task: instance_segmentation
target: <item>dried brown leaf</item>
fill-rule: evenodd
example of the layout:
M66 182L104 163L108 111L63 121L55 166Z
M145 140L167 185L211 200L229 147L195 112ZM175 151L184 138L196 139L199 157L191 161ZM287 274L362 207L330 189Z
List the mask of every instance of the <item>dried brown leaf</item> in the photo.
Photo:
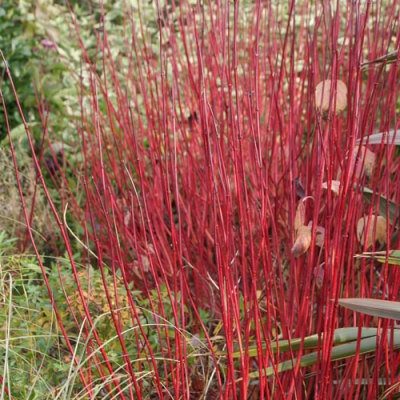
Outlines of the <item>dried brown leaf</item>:
M317 226L316 231L316 235L315 242L316 246L320 247L321 249L324 245L325 239L325 228L320 226Z
M334 180L332 180L330 186L331 191L336 194L338 195L339 194L340 186L340 181ZM321 184L323 189L328 189L328 182L325 182Z
M316 233L315 242L316 246L320 247L321 248L323 247L325 239L325 228L321 226L318 225L316 228ZM308 224L308 226L312 231L312 222L311 220Z
M294 227L296 232L304 225L305 221L305 206L303 200L300 200L297 207L295 216Z
M331 101L331 109L336 111L336 113L343 111L347 105L347 88L344 82L338 79L336 82L330 80L326 80L320 82L316 87L315 91L315 95L316 107L323 112L329 111Z
M316 285L317 288L320 289L322 288L324 279L324 263L314 269L314 277Z
M294 245L291 250L295 257L298 257L306 253L310 246L311 242L311 228L310 226L306 226L302 225L297 231L296 238Z
M368 221L368 216L361 217L357 223L357 237L360 244L364 245L366 239L367 248L372 247L373 243L374 231L375 233L375 241L377 241L381 244L386 244L387 224L386 219L382 216L377 216L373 215L370 220L367 235L366 233Z
M364 172L367 177L371 178L375 165L376 161L376 157L375 153L370 150L365 146L361 146L360 152L359 150L359 146L355 146L352 155L352 167L353 169L357 159L356 173L356 177L359 178ZM358 155L358 161L357 158L357 153Z

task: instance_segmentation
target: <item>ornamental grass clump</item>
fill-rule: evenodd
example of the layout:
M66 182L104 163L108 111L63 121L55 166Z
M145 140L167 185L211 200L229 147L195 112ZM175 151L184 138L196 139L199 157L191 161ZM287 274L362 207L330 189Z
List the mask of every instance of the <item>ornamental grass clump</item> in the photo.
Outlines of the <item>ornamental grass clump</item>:
M376 398L398 380L399 361L391 335L394 323L377 321L337 307L339 297L373 297L396 299L400 283L398 270L353 256L366 249L373 251L398 248L399 160L395 144L361 142L371 134L398 128L399 63L374 63L367 69L360 68L363 62L376 59L398 46L400 4L391 1L322 3L318 2L197 2L181 1L125 4L120 19L122 30L113 35L111 13L103 3L95 11L99 21L92 35L96 43L86 44L81 23L71 7L71 28L80 47L81 65L78 77L81 108L75 122L81 163L63 162L75 175L74 183L62 167L53 178L60 200L56 205L42 173L46 167L35 154L34 143L30 142L40 185L51 205L76 284L71 310L84 345L74 348L61 318L57 318L72 358L69 378L59 393L74 393L74 384L94 399L101 389L106 398L137 399L243 399ZM106 339L98 334L100 321L81 285L76 256L86 269L92 266L100 271L108 304L106 317L113 328L113 338ZM36 241L27 211L26 222L34 249ZM118 343L119 352L108 350L107 339ZM51 147L52 138L44 123L43 130ZM73 307L79 297L83 307ZM301 206L301 222L295 215ZM365 228L360 234L360 217ZM125 320L128 307L130 324Z

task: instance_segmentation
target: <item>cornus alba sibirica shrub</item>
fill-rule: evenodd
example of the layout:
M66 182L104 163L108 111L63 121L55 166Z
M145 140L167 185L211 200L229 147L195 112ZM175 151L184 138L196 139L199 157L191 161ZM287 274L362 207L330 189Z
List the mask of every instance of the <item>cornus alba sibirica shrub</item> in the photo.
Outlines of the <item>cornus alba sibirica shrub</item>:
M71 334L58 317L66 350L72 354L70 376L58 393L84 393L90 398L155 399L375 399L397 390L399 363L394 321L368 317L338 307L339 297L371 297L397 300L400 282L398 270L383 263L354 256L365 251L398 249L399 159L395 136L399 106L399 60L393 55L388 63L385 56L398 48L400 3L394 0L325 2L299 1L177 1L123 2L119 11L101 3L93 8L93 17L98 22L88 36L71 6L70 17L71 38L78 43L82 63L76 72L80 105L75 122L77 136L66 140L76 154L65 152L61 164L52 152L59 168L50 175L36 151L30 129L26 127L38 176L39 190L44 191L54 211L54 226L66 251L77 286L73 302L69 302L77 332ZM87 289L81 278L90 265L102 272L102 290L109 304L104 314L95 307L97 294ZM32 204L24 203L26 222L34 249L37 240L31 223ZM51 149L55 139L43 116L44 143ZM381 133L381 141L369 141L370 134ZM108 337L101 332L102 323L110 326ZM391 131L393 140L383 140Z

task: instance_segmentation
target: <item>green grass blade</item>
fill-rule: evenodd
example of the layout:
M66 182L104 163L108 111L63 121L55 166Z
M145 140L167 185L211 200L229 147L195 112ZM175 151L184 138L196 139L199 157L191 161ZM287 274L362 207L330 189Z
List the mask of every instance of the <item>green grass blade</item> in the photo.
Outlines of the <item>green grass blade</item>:
M357 140L357 144L363 143L364 144L380 144L384 143L385 144L390 145L393 143L395 145L400 145L400 130L393 130L386 132L382 132L376 133Z
M333 341L335 345L352 341L357 339L358 336L359 328L353 327L349 327L345 328L339 328L335 330ZM276 353L278 350L282 352L290 350L298 350L300 347L302 339L300 338L296 338L289 341L287 340L281 340L277 342L271 342L270 347L272 352ZM324 336L322 335L315 334L304 338L303 349L317 348ZM377 334L377 328L361 328L361 338L371 337ZM254 357L257 356L257 347L255 346L250 347L248 352L250 357ZM233 358L240 358L242 354L238 351L233 353ZM265 345L263 347L265 350Z
M388 262L388 264L395 265L400 265L400 250L388 250L388 257L386 257L386 251L370 252L365 252L361 254L356 255L355 257L360 258L364 258L373 259L378 261L382 263Z
M347 299L339 299L339 304L344 307L348 308L354 311L363 313L369 315L398 320L400 317L400 302L391 301L369 298L349 298Z
M331 355L331 361L336 361L355 356L357 349L357 340L333 347ZM372 336L360 340L359 344L360 346L358 354L366 354L375 351L377 347L377 336ZM304 355L300 361L300 367L308 367L314 365L318 362L319 351ZM283 372L293 369L297 362L297 359L285 361L277 365L277 372ZM400 347L400 330L395 330L393 338L393 347ZM274 367L268 367L265 372L265 376L271 376L275 374ZM259 372L257 371L250 374L249 375L251 379L257 379L259 376ZM391 333L388 333L388 340L391 341Z
M393 250L389 252L389 255L387 259L388 264L395 265L400 265L400 250ZM376 258L379 262L384 263L386 262L386 256L379 256Z

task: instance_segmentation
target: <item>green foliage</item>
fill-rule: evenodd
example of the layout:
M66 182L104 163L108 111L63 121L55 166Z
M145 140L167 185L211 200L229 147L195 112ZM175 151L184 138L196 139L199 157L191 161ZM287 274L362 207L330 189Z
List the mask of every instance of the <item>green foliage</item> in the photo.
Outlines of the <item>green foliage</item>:
M79 71L80 59L77 40L71 37L70 26L70 17L65 4L61 5L51 1L4 0L0 7L0 47L8 64L23 111L26 120L35 137L36 144L39 148L45 127L51 135L53 140L74 144L76 140L75 118L79 116L78 83L76 72ZM12 136L14 140L18 142L17 152L28 152L28 146L25 133L11 86L2 64L1 73L1 85L7 109ZM6 134L3 109L0 115L0 140L5 138ZM42 116L45 122L41 120L38 107L42 108Z
M332 347L331 357L331 361L336 361L352 357L358 354L360 355L372 353L378 348L378 338L375 334L370 337L368 333L365 338L363 334L361 336L361 340L357 340L358 333L352 336L352 340L342 344ZM300 362L300 367L309 367L318 363L321 356L319 351L309 353L301 357ZM292 359L278 364L276 368L276 372L280 373L284 371L292 370L298 361L296 359ZM396 348L400 347L400 330L395 330L393 337L393 346ZM267 367L265 374L267 376L273 376L275 373L274 367ZM250 374L252 379L259 378L259 371ZM387 333L387 342L392 341L391 333Z
M40 398L40 394L47 393L52 384L49 380L58 379L51 371L53 366L58 367L61 361L57 355L58 336L53 313L44 292L39 268L31 256L25 256L9 255L15 252L15 248L11 246L12 242L6 239L4 234L0 235L1 259L0 282L1 287L0 320L0 348L1 356L4 361L4 368L3 375L12 394L18 394L18 398L24 399L31 398ZM43 318L47 314L49 324L43 324Z
M41 271L34 257L27 255L10 255L15 253L14 240L7 239L5 233L0 233L0 242L1 265L0 272L1 299L0 308L0 348L1 356L5 363L4 378L13 377L6 382L14 398L19 399L35 398L39 399L54 398L55 389L63 384L70 367L71 357L58 328L56 320L42 276ZM81 311L81 304L76 296L76 287L67 262L59 259L57 263L53 262L48 271L48 278L58 304L61 317L64 323L71 341L75 343L78 339L78 329L66 302L64 290L77 314ZM104 340L109 340L115 334L112 330L104 292L100 287L101 279L99 272L91 269L91 291L96 294L96 298L91 300L91 308L105 315L97 328ZM81 279L84 290L85 288L85 279ZM63 291L60 287L60 280L63 284Z
M59 329L42 276L41 270L35 258L30 255L16 255L16 240L7 238L4 232L0 233L0 356L5 364L2 373L14 399L54 399L55 393L64 390L75 395L83 389L74 367L69 375L72 359L63 337ZM139 291L131 290L141 323L149 340L154 355L161 360L168 356L161 350L166 348L166 340L174 345L177 335L187 342L188 359L189 365L194 365L201 352L206 348L203 337L176 330L173 324L173 311L166 286L162 285L160 289L160 297L156 290L151 291L150 296L145 296ZM60 315L73 346L77 346L77 354L82 363L83 368L87 368L87 363L98 350L92 348L90 354L87 350L87 342L80 332L81 327L76 322L73 315L82 323L83 308L69 262L63 258L50 258L46 272ZM100 271L91 267L87 269L78 266L78 274L81 286L97 331L101 339L113 365L117 369L122 363L122 350L112 321ZM146 374L147 363L141 364L135 360L146 359L148 349L138 347L136 337L137 325L132 322L127 295L119 273L116 274L119 308L115 309L114 280L106 268L104 276L113 302L113 310L118 313L129 356L138 374ZM200 310L207 325L210 316L206 311ZM98 373L92 364L92 374L96 377ZM160 314L161 307L164 311L164 318ZM154 308L150 305L150 298Z
M0 10L0 48L4 56L13 75L16 87L21 98L23 106L29 119L34 119L33 113L36 108L35 103L35 95L32 83L32 64L38 60L39 54L39 50L35 42L34 38L27 35L27 30L33 24L28 22L27 17L23 15L19 7L15 7L13 0L4 0L1 5ZM1 62L2 66L1 71L1 87L7 108L7 112L10 125L12 129L21 123L17 107L11 87L6 77L3 62ZM5 117L3 111L0 114L0 140L6 136Z

